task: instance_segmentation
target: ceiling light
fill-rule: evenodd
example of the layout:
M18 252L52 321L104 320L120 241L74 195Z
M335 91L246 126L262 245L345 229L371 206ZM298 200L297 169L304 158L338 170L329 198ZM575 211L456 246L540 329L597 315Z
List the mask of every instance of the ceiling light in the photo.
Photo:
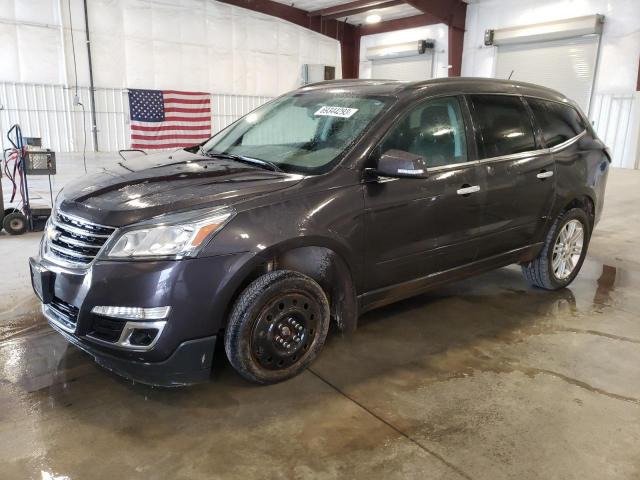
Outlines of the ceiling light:
M368 15L365 20L367 24L371 24L378 23L381 21L381 16L378 14L370 14L372 15Z

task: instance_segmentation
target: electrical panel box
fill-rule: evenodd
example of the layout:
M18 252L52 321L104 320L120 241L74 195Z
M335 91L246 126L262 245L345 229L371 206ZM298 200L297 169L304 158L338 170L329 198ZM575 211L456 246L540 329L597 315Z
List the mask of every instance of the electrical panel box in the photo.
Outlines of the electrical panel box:
M335 79L335 68L336 67L322 64L302 64L302 84L304 85L323 81L327 80L331 80Z
M55 152L48 150L37 150L30 148L26 149L25 162L25 170L28 175L56 175L56 161Z
M485 29L484 40L484 44L485 46L489 46L493 45L494 37L494 30L492 29L487 29L486 31Z

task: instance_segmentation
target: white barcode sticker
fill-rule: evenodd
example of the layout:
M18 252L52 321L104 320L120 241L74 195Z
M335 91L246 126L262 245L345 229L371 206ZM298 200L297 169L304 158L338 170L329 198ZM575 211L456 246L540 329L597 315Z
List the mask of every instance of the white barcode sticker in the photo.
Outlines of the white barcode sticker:
M359 110L357 109L344 107L334 106L323 106L315 112L315 116L328 116L344 118L349 118L355 114Z

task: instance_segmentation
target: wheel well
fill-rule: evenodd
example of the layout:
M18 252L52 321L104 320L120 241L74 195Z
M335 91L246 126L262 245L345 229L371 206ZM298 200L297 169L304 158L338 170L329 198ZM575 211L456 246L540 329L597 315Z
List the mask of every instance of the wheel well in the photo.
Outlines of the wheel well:
M591 223L590 227L593 228L594 223L595 219L595 208L593 200L588 196L585 195L575 198L568 203L562 211L563 212L567 211L573 208L579 208L585 211L589 218Z
M346 332L355 330L357 323L357 298L350 271L345 261L334 251L326 247L310 246L305 246L273 254L257 265L245 276L234 293L228 305L225 314L226 320L236 299L247 286L255 280L266 273L276 270L292 270L308 276L316 281L324 291L330 304L331 318L340 330Z

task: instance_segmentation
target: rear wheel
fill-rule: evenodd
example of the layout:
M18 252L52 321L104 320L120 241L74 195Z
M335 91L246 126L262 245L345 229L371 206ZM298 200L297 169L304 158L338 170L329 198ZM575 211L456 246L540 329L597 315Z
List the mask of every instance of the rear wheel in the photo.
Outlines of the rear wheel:
M15 211L5 216L3 220L3 227L6 232L11 235L21 235L27 231L27 219L20 211Z
M537 258L532 261L522 265L523 274L529 283L538 287L550 290L555 290L565 287L571 283L577 275L583 263L586 254L591 231L588 217L585 211L579 208L574 208L560 214L550 229L545 240L544 246Z
M296 272L283 270L268 273L260 277L248 286L239 296L232 309L225 335L225 349L231 365L245 378L256 383L266 384L275 383L295 376L307 367L316 357L324 344L329 325L330 311L328 301L323 290L313 279Z

